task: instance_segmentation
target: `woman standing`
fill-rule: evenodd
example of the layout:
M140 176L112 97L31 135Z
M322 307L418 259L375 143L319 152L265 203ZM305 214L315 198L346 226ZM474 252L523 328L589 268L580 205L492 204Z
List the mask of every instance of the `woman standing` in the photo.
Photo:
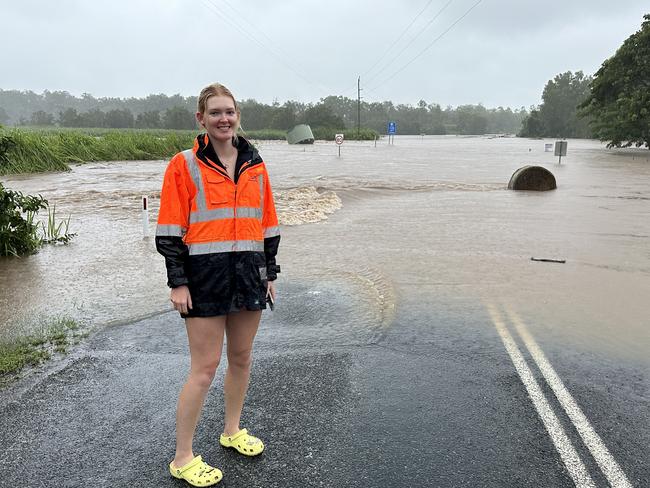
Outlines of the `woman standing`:
M275 299L274 281L280 270L275 261L280 237L277 218L267 170L258 152L246 139L237 136L241 113L230 90L218 83L204 87L199 96L196 118L206 132L197 136L193 148L179 153L170 161L164 177L156 236L156 248L165 257L172 304L185 320L191 358L190 373L178 399L176 419L176 454L169 466L171 476L188 481L192 486L212 486L222 479L222 471L209 465L193 453L192 442L205 398L221 358L224 334L227 339L227 367L224 383L225 425L219 441L223 447L230 447L247 456L259 455L265 447L262 441L240 428L240 417L249 381L252 358L252 345L267 298Z

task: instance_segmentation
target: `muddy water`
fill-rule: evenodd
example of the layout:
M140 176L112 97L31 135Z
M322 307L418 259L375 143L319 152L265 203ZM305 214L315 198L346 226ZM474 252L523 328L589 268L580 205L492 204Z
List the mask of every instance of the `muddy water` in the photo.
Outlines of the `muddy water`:
M412 137L396 137L395 145L345 142L339 159L334 143L300 147L278 142L259 142L260 150L269 167L283 229L283 239L278 262L282 264L280 300L294 304L283 312L285 320L300 325L306 309L320 320L311 328L279 330L277 338L315 343L325 337L344 342L354 335L369 341L395 325L395 314L459 300L469 303L506 302L531 317L536 332L579 347L604 349L617 354L644 358L650 345L647 298L650 294L650 150L609 151L596 141L572 140L560 166L552 153L544 152L544 141L508 138ZM79 234L69 246L47 247L31 258L0 260L0 330L4 335L29 326L34 317L67 314L98 325L130 319L169 308L163 260L154 250L153 239L143 239L139 208L141 194L150 195L152 236L165 161L88 164L75 167L71 173L3 178L8 188L45 195L62 215L71 215L72 231ZM544 193L507 191L506 186L513 171L526 164L544 165L556 175L558 190ZM353 297L354 307L330 314L338 297ZM531 257L567 260L565 264L533 262Z

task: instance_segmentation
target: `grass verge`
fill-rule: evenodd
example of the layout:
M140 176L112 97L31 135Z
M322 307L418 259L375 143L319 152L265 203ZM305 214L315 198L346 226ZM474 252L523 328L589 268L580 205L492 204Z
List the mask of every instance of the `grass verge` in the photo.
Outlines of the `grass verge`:
M35 366L57 354L64 354L70 346L78 343L81 338L85 337L87 333L82 331L79 323L72 319L64 317L58 317L44 324L39 331L30 335L9 340L5 339L0 339L0 386L4 386L14 380L25 367Z

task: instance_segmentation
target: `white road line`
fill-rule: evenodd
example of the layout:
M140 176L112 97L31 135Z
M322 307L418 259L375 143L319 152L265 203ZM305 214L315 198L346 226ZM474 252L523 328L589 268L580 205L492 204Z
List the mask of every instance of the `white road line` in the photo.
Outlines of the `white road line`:
M488 311L510 357L521 379L536 410L552 440L576 487L581 488L595 488L595 485L583 463L580 459L570 440L565 433L559 421L542 392L526 362L509 332L503 322L499 313L493 305L487 304Z
M608 481L612 488L632 488L631 484L624 473L592 426L555 371L517 313L507 305L504 306L519 335L525 344L544 377L577 430Z

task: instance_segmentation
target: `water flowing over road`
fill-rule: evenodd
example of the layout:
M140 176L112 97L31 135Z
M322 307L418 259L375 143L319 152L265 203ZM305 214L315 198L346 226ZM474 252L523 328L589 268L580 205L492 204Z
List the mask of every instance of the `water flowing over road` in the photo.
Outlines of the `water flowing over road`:
M561 166L540 140L476 137L404 137L396 137L394 145L344 142L339 159L334 143L297 146L261 141L258 146L269 167L282 226L277 310L265 312L256 342L252 382L244 415L270 448L253 466L214 448L223 404L218 387L210 393L196 444L225 471L227 486L482 486L649 486L650 341L647 304L650 293L650 152L646 150L608 150L596 141L571 140ZM0 456L4 481L18 484L28 471L38 483L27 486L82 486L91 478L84 475L89 451L104 464L91 474L95 486L167 486L166 462L173 451L174 404L188 361L182 321L169 307L163 260L154 249L153 238L143 239L139 208L141 195L150 196L152 235L165 161L97 163L76 166L71 173L6 177L8 188L45 195L63 216L69 214L76 237L69 246L46 247L33 257L0 260L0 334L10 335L27 332L36 318L65 314L92 324L96 331L70 355L0 397L0 444L8 447ZM519 192L506 190L511 174L526 164L542 165L556 175L557 191ZM53 466L70 467L54 480Z

